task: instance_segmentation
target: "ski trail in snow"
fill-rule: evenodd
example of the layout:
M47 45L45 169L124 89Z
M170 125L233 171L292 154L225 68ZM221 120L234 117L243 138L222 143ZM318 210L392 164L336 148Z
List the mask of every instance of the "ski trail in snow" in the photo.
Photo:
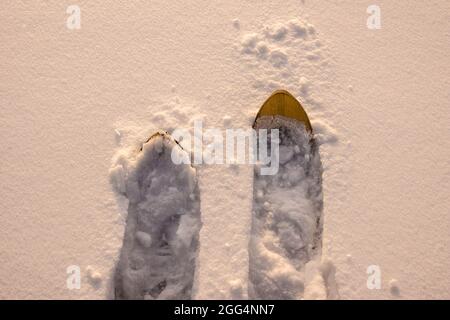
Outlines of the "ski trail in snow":
M317 146L314 140L306 130L302 123L278 115L277 117L262 117L257 120L255 129L278 129L280 137L280 147L279 172L274 175L260 175L260 167L256 166L254 173L254 193L252 227L249 249L250 272L249 277L249 296L254 299L302 299L305 294L305 288L315 279L309 279L311 272L307 271L306 265L317 258L320 260L323 221L322 212L323 203L322 198L322 167ZM326 289L323 282L319 277L319 283L314 283L315 298L327 298ZM270 138L267 143L270 150Z
M259 26L247 28L243 24L235 47L245 80L254 88L251 94L244 92L250 102L256 95L261 102L277 89L286 89L299 99L308 112L314 132L314 147L312 157L319 159L320 153L320 171L322 176L322 165L324 182L320 186L326 194L344 190L342 186L345 179L347 167L342 165L348 154L348 141L334 127L333 122L338 113L331 98L330 91L338 93L334 68L334 60L326 41L320 38L320 34L305 16L284 21L269 21ZM291 251L296 248L297 236L289 231L293 228L287 223L281 223L282 234L272 233L273 228L262 234L260 225L266 223L265 219L257 221L253 218L250 251L251 266L250 270L249 297L283 297L313 299L318 298L338 299L339 295L335 278L335 268L332 261L328 258L331 247L326 235L329 229L326 224L322 227L324 214L328 216L331 207L336 210L336 202L327 201L321 210L320 225L316 230L322 233L323 247L315 252L307 252L314 258L302 266L299 258L293 260L283 255L272 247L270 251L262 245L273 240L276 247L292 235ZM277 190L285 195L291 194L293 200L302 198L303 190L291 190L285 186ZM253 102L254 110L247 110L252 117L258 112L259 104ZM255 204L257 195L255 194L254 208L259 212L259 208ZM254 180L255 186L259 179L256 173ZM257 272L257 264L261 264L261 272ZM261 277L265 277L266 284L262 284ZM298 173L293 173L290 179L294 179ZM264 235L265 240L258 236L254 235ZM283 279L288 282L283 286ZM279 150L282 156L285 151ZM293 285L298 283L298 289ZM289 290L282 294L282 290Z
M191 299L198 246L198 237L201 226L200 215L200 197L195 169L186 164L175 165L171 157L172 151L179 156L189 156L171 137L164 133L157 133L148 140L132 161L118 157L116 166L112 170L111 175L117 190L126 196L129 202L123 245L114 278L115 299Z

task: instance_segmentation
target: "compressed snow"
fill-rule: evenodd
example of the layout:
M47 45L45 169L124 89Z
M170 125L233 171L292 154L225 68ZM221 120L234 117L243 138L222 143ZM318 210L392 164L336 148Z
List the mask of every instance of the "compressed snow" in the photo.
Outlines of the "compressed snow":
M250 276L251 286L250 297L261 299L301 299L305 297L310 299L327 298L327 293L325 284L321 274L315 269L317 276L305 270L306 264L312 261L320 261L321 255L323 219L322 210L323 206L322 187L322 168L317 146L311 135L306 130L303 124L294 120L279 116L273 117L260 117L254 126L258 129L279 130L280 138L280 166L278 172L274 175L261 175L260 168L255 166L254 183L254 195L251 238L249 247L250 261ZM312 287L306 292L306 286Z
M194 279L198 246L198 237L201 225L200 216L200 198L195 169L188 164L175 165L172 159L174 155L187 153L165 133L156 133L134 154L129 155L130 158L118 157L118 161L111 171L112 181L119 193L125 195L129 202L124 239L119 262L115 273L114 292L116 299L191 299Z
M141 245L146 248L150 248L152 241L151 235L145 232L139 231L137 232L136 233L136 238L140 244Z

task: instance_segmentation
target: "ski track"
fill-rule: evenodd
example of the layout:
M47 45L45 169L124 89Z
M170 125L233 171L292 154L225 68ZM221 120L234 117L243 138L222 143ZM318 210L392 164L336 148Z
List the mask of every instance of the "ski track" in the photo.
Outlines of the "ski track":
M322 210L323 206L322 191L322 167L317 145L302 123L288 118L278 116L276 117L260 117L255 124L257 129L279 130L279 171L273 175L262 175L259 166L254 167L254 193L251 239L249 247L250 263L250 297L256 299L300 299L304 297L305 285L306 280L305 269L306 264L314 259L320 260L323 221ZM326 298L326 292L323 286L317 290L322 290L322 296L314 298ZM270 150L270 137L267 142Z
M304 18L266 24L259 28L242 32L235 47L240 61L243 74L256 93L263 99L276 89L286 89L299 99L310 117L314 135L314 148L312 156L318 160L317 174L329 180L323 187L325 192L339 175L334 169L330 179L330 171L322 171L334 167L340 167L336 147L345 144L330 122L335 117L335 109L321 98L329 95L329 91L335 90L334 79L331 56L325 42L321 40L315 27ZM292 225L313 226L312 222L290 221L286 222L283 214L277 215L270 228L263 228L264 224L268 223L268 219L252 219L252 233L249 247L250 261L250 275L249 296L254 298L327 299L338 299L339 295L335 278L335 267L327 257L328 248L326 240L322 256L322 241L324 214L322 200L316 199L317 208L314 213L306 207L306 216L318 215L319 225L315 229L315 236L311 239L305 229L300 232L290 232ZM285 186L274 191L284 192L282 199L289 202L298 200L297 210L301 210L301 205L313 202L299 185L291 190ZM306 247L296 252L304 258L293 258L285 251L303 245L311 245L318 244L312 252ZM262 213L258 202L255 188L254 193L254 213ZM283 148L279 150L281 157L291 153ZM286 227L281 233L276 226L277 222ZM265 195L267 202L274 201L277 197ZM277 209L282 209L277 199L272 205ZM254 186L260 179L255 171ZM259 105L255 105L255 109L249 113L255 115ZM300 173L296 173L290 177L292 179ZM276 244L264 247L271 242ZM316 188L322 188L321 182ZM294 198L290 198L285 194L289 194Z
M115 299L191 299L198 248L198 237L201 226L200 215L200 198L195 169L186 164L175 165L171 158L172 151L182 157L188 154L172 139L164 133L157 133L145 143L132 162L125 158L119 157L111 175L117 191L125 195L129 202L123 245L114 278Z
M202 208L204 219L208 224L200 231L200 204L190 225L192 245L188 249L191 265L183 263L181 253L175 253L179 239L176 231L178 222L166 223L177 214L171 214L174 208L157 218L152 215L154 205L163 205L164 198L155 197L136 205L129 201L133 194L146 194L145 190L138 190L129 183L135 178L137 163L147 163L149 167L162 169L161 176L174 169L157 164L150 165L150 159L134 155L138 141L158 130L171 130L182 127L190 130L195 119L206 119L199 106L174 96L164 102L155 101L154 105L164 105L153 112L154 108L150 106L146 112L151 118L136 114L134 122L126 118L117 124L116 138L121 147L113 161L110 177L118 195L127 195L128 211L122 214L126 219L125 235L114 282L117 298L157 298L161 299L228 297L274 299L324 298L338 296L334 284L334 267L331 262L321 261L322 230L323 226L321 177L322 169L319 153L319 145L337 143L337 134L328 123L321 120L328 115L319 97L321 85L327 87L328 61L323 47L312 24L295 19L286 22L263 27L259 32L248 32L240 35L236 48L247 78L255 91L269 94L275 89L286 88L304 102L311 117L314 131L314 142L309 145L309 135L295 127L297 138L290 137L284 140L280 150L281 162L280 172L273 177L259 176L255 167L253 198L253 212L248 213L252 223L239 228L239 232L249 229L250 237L244 237L237 243L232 234L222 241L216 241L215 224L222 220L207 214L216 212L208 194L210 190L202 190L207 203ZM242 269L233 275L220 274L214 282L212 275L218 272L215 266L219 258L217 254L222 248L209 248L225 242L227 256L231 249L235 268L248 267L248 276L243 276ZM152 225L136 223L142 215L150 218ZM248 250L248 262L240 253L245 245ZM167 243L160 235L168 233L174 237ZM247 110L246 113L251 121L257 111ZM133 270L136 264L146 265L140 271ZM200 172L212 174L211 169L199 168ZM203 176L203 183L213 183L209 177ZM171 255L160 254L170 247ZM195 270L201 274L196 275L197 283L193 284ZM222 179L226 180L226 173L221 169ZM145 179L146 172L140 171L140 177ZM230 119L226 119L226 127L231 126ZM150 242L150 250L142 250ZM159 246L154 243L155 237L159 239ZM200 197L196 184L196 199ZM193 263L198 254L197 266ZM123 201L119 199L119 205L123 206ZM192 179L197 180L194 172ZM174 186L167 185L167 190ZM243 97L249 94L242 92Z

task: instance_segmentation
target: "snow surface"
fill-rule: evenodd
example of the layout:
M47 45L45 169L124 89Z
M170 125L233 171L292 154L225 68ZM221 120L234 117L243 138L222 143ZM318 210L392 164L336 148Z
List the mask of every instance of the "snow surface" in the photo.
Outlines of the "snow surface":
M312 121L323 168L323 241L321 261L306 267L305 298L324 297L322 282L327 284L328 295L345 299L450 298L450 229L449 110L449 2L434 0L419 4L408 1L378 1L382 16L382 29L370 31L366 26L368 2L344 0L338 3L309 1L239 1L174 1L156 0L149 2L107 2L77 1L82 11L81 30L66 29L66 1L2 2L1 18L0 65L0 216L1 298L33 298L102 299L108 297L122 245L127 209L111 189L109 171L113 155L138 146L156 131L180 127L191 129L194 119L203 119L206 128L249 128L259 107L274 89L285 88L301 101ZM202 221L193 291L196 298L246 298L248 293L249 258L248 253L253 197L253 167L246 165L202 165L197 168ZM367 267L378 266L381 273L381 288L372 290L367 287ZM80 266L81 289L67 289L68 266ZM141 235L142 243L152 243Z

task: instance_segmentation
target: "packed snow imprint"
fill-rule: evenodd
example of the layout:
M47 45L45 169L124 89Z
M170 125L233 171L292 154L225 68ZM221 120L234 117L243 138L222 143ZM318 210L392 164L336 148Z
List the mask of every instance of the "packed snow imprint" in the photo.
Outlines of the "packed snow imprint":
M113 173L117 190L125 195L129 202L123 245L114 278L114 291L116 299L191 299L201 223L200 216L200 197L195 169L188 165L175 165L172 161L172 151L181 156L187 155L174 140L164 133L157 133L149 139L138 153L134 161L118 161Z
M320 260L323 221L322 212L323 203L322 198L322 167L317 146L315 141L300 122L283 117L262 117L257 120L256 129L279 129L280 149L279 170L276 175L260 175L260 167L255 167L254 178L254 194L251 238L249 248L250 268L249 279L250 277L249 296L254 299L300 299L304 297L305 288L308 284L306 265L314 260ZM270 150L270 139L267 146Z

